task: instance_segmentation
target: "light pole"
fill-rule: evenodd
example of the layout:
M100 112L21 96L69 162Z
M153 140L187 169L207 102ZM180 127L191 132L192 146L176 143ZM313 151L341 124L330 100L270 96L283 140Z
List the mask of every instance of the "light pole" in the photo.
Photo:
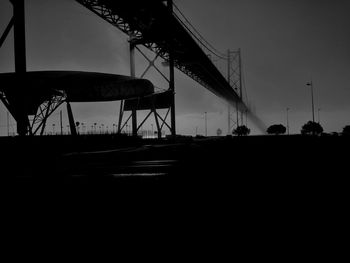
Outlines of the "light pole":
M311 81L312 82L308 82L306 85L311 87L311 92L312 108L312 119L314 123L315 121L314 107L314 103L313 88L313 82Z
M318 109L318 122L320 125L320 113L321 109L319 107Z
M151 138L153 138L154 137L153 124L151 124Z
M205 135L207 138L207 112L205 112Z
M288 111L289 113L289 109L287 106L286 110L287 116L287 134L289 135L290 134L289 131L289 116Z
M60 127L61 135L63 135L63 128L62 115L62 109L60 112Z

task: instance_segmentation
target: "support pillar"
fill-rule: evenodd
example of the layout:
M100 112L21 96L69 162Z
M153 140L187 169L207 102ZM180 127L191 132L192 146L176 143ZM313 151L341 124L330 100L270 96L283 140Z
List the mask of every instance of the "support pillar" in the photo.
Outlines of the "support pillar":
M24 79L24 75L26 72L26 57L25 34L25 9L24 0L11 0L13 7L13 14L14 36L14 45L15 67L15 71L17 75L18 80ZM17 126L17 132L21 137L27 134L29 126L29 121L28 116L24 107L25 97L23 93L23 96L19 95L16 99L15 106ZM26 83L17 82L21 86ZM24 87L16 87L18 88L22 88Z
M175 69L174 63L174 59L173 52L174 52L172 43L172 39L169 39L169 71L170 69L169 76L169 89L172 93L171 104L170 112L171 126L171 135L174 136L176 135L176 131L175 112L175 82L174 67ZM168 0L167 5L169 9L169 12L172 13L173 11L173 0Z
M75 127L75 123L71 107L70 103L67 100L66 104L67 102L67 110L69 121L69 122L71 133L73 136L77 136L77 132Z
M120 103L119 119L118 120L118 134L120 134L122 130L122 122L124 110L124 100L121 100Z
M131 77L135 77L136 76L135 69L135 47L133 43L132 42L132 37L131 35L130 47L129 45L130 51L130 73ZM132 110L132 134L135 138L137 135L137 110L138 109L134 108Z
M14 23L14 21L13 17L12 17L8 25L2 35L0 39L0 49L1 47L8 35Z

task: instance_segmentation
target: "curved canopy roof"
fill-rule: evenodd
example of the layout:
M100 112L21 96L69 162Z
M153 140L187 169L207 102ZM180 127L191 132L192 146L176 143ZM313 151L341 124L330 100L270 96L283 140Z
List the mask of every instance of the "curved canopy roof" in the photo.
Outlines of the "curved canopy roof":
M69 102L86 102L109 101L127 99L146 96L154 93L154 86L149 80L130 77L129 76L101 73L73 71L33 71L20 75L13 73L0 73L0 90L4 91L6 95L12 96L18 92L23 93L23 96L28 96L28 99L32 98L36 100L44 101L53 95L65 94Z

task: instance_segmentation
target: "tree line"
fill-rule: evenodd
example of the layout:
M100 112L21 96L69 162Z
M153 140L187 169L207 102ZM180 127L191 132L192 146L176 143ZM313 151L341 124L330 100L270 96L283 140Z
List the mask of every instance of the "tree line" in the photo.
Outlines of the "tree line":
M323 127L318 122L308 121L307 123L302 126L300 133L303 135L319 135L323 134ZM271 135L281 135L285 134L287 130L285 126L281 124L273 124L267 128L266 132ZM244 125L241 125L234 129L232 133L233 135L242 136L246 136L250 134L250 129ZM350 136L350 125L347 125L343 128L342 135L346 136Z

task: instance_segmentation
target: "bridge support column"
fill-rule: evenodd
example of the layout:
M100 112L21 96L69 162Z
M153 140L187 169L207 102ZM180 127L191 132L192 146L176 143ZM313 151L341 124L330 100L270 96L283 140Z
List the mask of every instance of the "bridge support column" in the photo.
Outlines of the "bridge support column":
M70 130L71 131L71 135L76 136L77 136L77 132L76 130L75 123L71 107L70 103L67 101L66 100L67 106L67 111L69 120Z
M131 40L130 43L130 73L131 77L136 77L135 66L135 47L134 42L133 44ZM138 132L137 125L137 109L135 108L133 109L132 110L132 134L135 138L137 135L137 130Z
M14 36L14 44L15 66L15 71L17 75L18 80L23 80L26 72L26 56L25 33L25 9L24 0L11 0L13 7L13 14ZM20 136L24 136L28 133L29 123L28 115L24 106L25 104L25 95L17 94L15 103L14 104L16 115L15 117L17 122L17 132ZM19 81L18 84L21 87L15 87L21 90L25 84Z
M170 113L171 125L171 135L174 136L176 135L175 107L175 81L174 68L175 68L174 64L173 47L172 40L170 40L169 43L169 90L173 93L171 101ZM168 0L167 5L169 9L169 12L173 13L173 0Z

